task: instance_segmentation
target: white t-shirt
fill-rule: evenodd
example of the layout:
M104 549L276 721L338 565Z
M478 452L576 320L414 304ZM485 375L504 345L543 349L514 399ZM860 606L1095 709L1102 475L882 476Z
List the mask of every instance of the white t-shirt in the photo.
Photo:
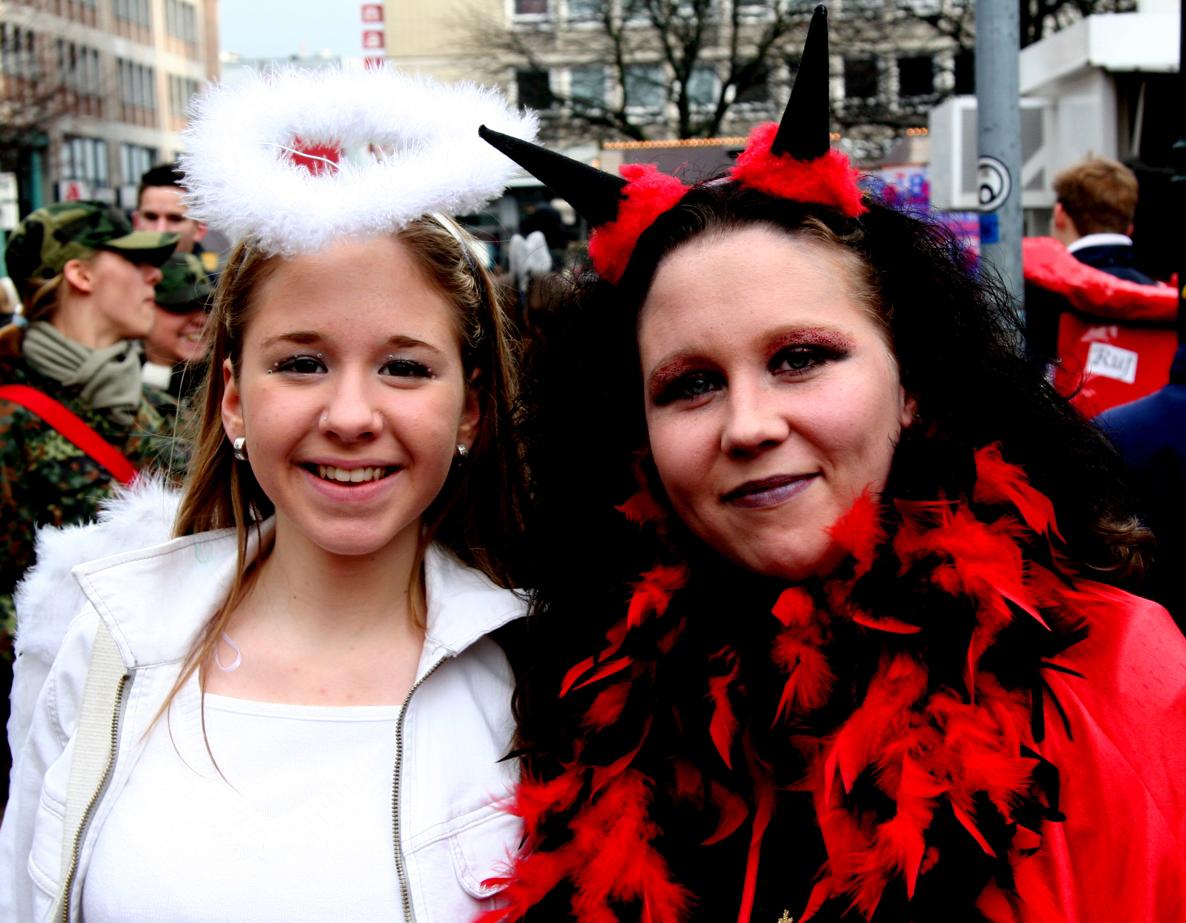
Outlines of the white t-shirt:
M253 702L213 695L205 696L205 728L216 769L202 739L200 699L196 680L191 680L176 699L168 720L155 725L144 752L100 832L82 892L83 918L89 923L137 923L141 921L349 921L398 920L402 914L393 845L392 791L398 706L322 707Z

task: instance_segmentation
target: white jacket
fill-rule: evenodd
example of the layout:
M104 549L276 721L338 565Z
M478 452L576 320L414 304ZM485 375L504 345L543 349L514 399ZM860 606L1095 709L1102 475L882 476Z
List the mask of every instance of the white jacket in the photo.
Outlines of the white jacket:
M189 536L79 565L72 572L86 599L82 612L70 623L30 716L14 715L14 763L10 798L0 834L0 921L79 920L79 893L97 837L144 749L145 734L178 676L181 663L201 627L227 595L236 569L235 533L229 530ZM403 917L395 907L390 918L423 923L464 921L497 905L497 893L482 883L504 871L521 838L520 821L505 812L502 802L516 782L517 764L503 759L510 747L513 725L510 709L513 677L503 650L487 635L524 614L524 601L434 545L425 558L427 631L413 689L403 706L398 727L395 803L400 846L393 857L404 892ZM79 791L79 767L92 758L79 728L92 650L110 646L120 689L87 722L115 741L115 759ZM94 804L73 822L82 825L77 847L66 839L73 819L65 816L70 785L76 789L70 805ZM26 676L13 703L17 710L39 680ZM62 564L42 557L36 567L51 573ZM36 632L24 627L27 650ZM67 900L68 914L60 913L59 894ZM29 673L36 674L35 656L29 656Z

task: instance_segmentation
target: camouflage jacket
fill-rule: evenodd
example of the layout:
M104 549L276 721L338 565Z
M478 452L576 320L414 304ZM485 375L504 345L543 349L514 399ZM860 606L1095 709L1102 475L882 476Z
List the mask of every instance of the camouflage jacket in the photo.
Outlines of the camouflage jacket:
M12 593L23 572L34 563L34 536L37 528L44 525L60 526L85 522L95 518L99 504L117 485L110 473L37 416L16 403L0 400L0 520L3 531L3 545L0 551L0 658L10 659L14 615ZM35 373L14 350L10 327L0 362L0 384L24 384L36 388L61 402L122 453L137 469L161 472L173 480L180 480L188 459L188 446L174 436L178 410L176 402L163 392L146 387L133 426L122 426L83 403L77 392L65 392L60 384Z

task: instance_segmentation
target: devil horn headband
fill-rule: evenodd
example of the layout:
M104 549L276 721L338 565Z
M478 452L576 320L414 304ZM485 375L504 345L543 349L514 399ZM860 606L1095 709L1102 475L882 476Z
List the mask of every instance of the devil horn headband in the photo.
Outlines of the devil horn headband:
M864 212L856 172L843 154L830 148L829 64L826 8L818 5L813 14L791 96L780 123L767 123L754 128L728 179L774 197L830 206L853 218ZM690 188L674 177L660 173L654 165L623 164L620 178L539 146L481 126L480 136L568 201L594 229L589 242L589 255L598 274L613 283L619 281L640 236L659 216L676 206Z

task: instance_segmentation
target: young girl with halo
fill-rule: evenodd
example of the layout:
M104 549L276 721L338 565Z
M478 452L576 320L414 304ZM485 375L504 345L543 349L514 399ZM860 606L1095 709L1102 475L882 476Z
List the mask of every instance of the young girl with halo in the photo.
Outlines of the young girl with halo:
M473 212L499 193L509 175L504 160L473 135L483 118L529 134L534 124L473 85L450 88L379 71L278 74L207 93L187 134L191 213L239 240L220 278L210 329L209 369L191 476L178 506L171 541L84 564L74 571L86 603L63 637L31 715L18 719L13 794L3 825L0 918L27 920L265 919L455 921L497 905L497 892L484 883L519 841L519 824L497 808L517 775L510 750L512 674L494 634L523 614L511 559L522 489L511 426L516 377L506 323L468 235L441 212ZM37 589L31 586L22 615L37 635ZM117 533L119 512L90 536ZM144 514L131 499L124 517Z

